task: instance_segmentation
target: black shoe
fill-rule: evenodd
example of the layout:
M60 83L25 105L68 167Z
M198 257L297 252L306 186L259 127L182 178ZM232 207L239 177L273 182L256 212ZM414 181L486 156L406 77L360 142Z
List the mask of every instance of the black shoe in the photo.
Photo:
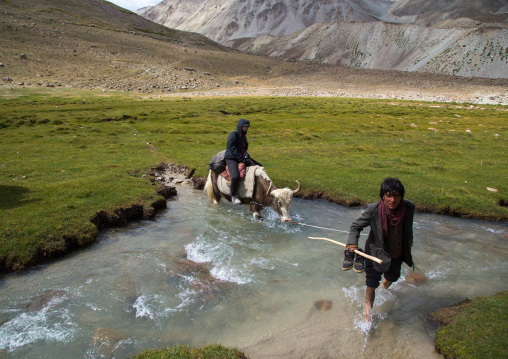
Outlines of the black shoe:
M353 266L354 257L354 253L350 252L349 250L345 250L344 253L344 260L342 266L342 270L347 271L345 270L350 270Z
M360 273L364 271L364 266L365 258L362 256L356 253L355 254L355 258L353 268L354 266L354 271ZM363 252L363 250L359 248L358 247L358 251Z

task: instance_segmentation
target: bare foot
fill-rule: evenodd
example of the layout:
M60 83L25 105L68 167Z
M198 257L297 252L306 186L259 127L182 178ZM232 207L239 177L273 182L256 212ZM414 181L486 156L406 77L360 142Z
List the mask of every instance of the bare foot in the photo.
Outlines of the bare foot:
M372 309L370 305L366 305L365 314L366 318L366 322L370 322L372 319Z

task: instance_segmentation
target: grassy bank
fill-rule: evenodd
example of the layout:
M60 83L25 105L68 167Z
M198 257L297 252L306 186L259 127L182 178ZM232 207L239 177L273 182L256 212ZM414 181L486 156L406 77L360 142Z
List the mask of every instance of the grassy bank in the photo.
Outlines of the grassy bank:
M444 308L436 312L432 313L431 317L443 325L436 333L436 349L447 358L508 358L508 348L506 344L506 337L508 333L508 290L489 297L477 297L454 306Z
M353 99L319 98L274 98L142 99L134 95L53 89L34 91L20 89L0 92L0 190L1 200L0 243L0 269L5 270L22 269L38 260L63 253L71 246L83 246L94 240L98 229L89 220L100 210L111 211L138 203L148 207L160 197L147 176L150 168L164 162L183 164L196 169L195 176L206 176L209 158L225 147L226 138L240 117L248 118L252 125L249 133L250 155L261 162L277 186L295 186L295 179L301 180L303 196L319 195L343 204L359 204L377 200L378 185L387 176L398 176L406 186L407 198L413 200L421 210L494 220L508 220L507 161L508 112L503 107L483 106L476 108L465 105Z
M169 348L145 351L130 358L132 359L246 359L245 354L234 348L228 348L218 344L214 344L200 348L190 348L184 345L177 345Z

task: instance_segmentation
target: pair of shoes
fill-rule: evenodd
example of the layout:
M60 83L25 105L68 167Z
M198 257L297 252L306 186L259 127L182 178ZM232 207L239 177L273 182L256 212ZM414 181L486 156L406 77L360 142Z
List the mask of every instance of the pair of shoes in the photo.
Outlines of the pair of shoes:
M360 273L364 271L364 257L353 253L348 250L344 250L344 260L342 264L342 270L347 271L345 270L349 270L353 267L354 271ZM357 250L363 252L363 250L359 248Z
M233 196L232 196L231 200L234 205L239 204L241 204L241 201L237 198L239 197Z

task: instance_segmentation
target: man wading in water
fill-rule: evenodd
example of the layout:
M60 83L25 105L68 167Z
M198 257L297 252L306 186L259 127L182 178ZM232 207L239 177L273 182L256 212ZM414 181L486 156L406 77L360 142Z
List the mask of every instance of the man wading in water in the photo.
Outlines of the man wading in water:
M385 289L389 288L391 284L399 279L403 261L410 267L414 266L411 254L411 249L413 242L413 220L415 207L412 202L404 199L405 190L401 182L395 178L386 178L381 185L380 194L381 200L368 206L359 219L353 222L351 226L343 266L346 270L351 268L355 249L358 249L358 239L363 228L370 226L370 231L365 246L365 253L381 259L384 263L378 264L365 258L366 287L366 308L365 312L367 321L371 320L371 312L375 297L375 290L379 285L382 274L384 277L381 286ZM358 266L355 262L355 270L359 273Z

